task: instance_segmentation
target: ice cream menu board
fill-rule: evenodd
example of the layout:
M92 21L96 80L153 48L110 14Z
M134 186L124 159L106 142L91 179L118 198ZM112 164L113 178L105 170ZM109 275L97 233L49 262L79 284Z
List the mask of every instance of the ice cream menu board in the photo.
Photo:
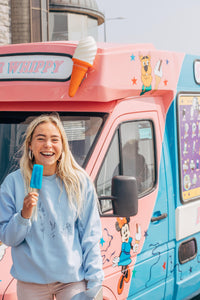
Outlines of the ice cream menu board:
M187 201L194 198L200 197L200 134L200 95L194 95L179 95L178 102L179 124L179 140L180 162L180 170L181 182L182 200Z

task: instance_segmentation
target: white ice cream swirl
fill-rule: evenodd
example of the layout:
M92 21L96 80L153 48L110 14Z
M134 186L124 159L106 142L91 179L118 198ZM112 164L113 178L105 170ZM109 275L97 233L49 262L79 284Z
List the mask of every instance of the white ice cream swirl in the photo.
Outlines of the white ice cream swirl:
M84 61L92 65L93 65L94 60L96 55L97 50L97 46L95 41L93 37L89 36L87 38L80 40L75 50L73 57L74 58Z

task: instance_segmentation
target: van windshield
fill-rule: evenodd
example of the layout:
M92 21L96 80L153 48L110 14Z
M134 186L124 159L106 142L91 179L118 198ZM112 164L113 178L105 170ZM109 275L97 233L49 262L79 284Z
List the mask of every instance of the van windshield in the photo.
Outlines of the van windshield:
M0 183L1 184L7 174L19 168L19 163L22 153L22 144L24 140L27 126L35 117L42 114L44 112L0 112ZM59 112L68 140L70 148L77 162L83 167L85 167L93 147L102 128L105 118L105 114L83 113L79 113Z

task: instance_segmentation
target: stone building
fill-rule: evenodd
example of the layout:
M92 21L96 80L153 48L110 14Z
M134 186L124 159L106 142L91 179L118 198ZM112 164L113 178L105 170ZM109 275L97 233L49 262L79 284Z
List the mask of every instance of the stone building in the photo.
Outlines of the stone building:
M0 0L0 44L7 44L11 43L11 0Z
M98 8L96 0L0 0L0 44L37 42L41 41L56 40L78 40L87 35L91 35L98 41L98 25L102 24L105 19L103 13Z

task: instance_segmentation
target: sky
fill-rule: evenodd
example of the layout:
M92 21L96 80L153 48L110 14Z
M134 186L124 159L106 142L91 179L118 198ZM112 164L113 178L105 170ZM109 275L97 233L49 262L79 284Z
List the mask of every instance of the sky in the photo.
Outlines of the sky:
M96 0L100 10L105 14L106 23L99 26L99 41L104 41L118 43L148 43L153 44L156 49L180 52L191 54L200 55L200 0Z

